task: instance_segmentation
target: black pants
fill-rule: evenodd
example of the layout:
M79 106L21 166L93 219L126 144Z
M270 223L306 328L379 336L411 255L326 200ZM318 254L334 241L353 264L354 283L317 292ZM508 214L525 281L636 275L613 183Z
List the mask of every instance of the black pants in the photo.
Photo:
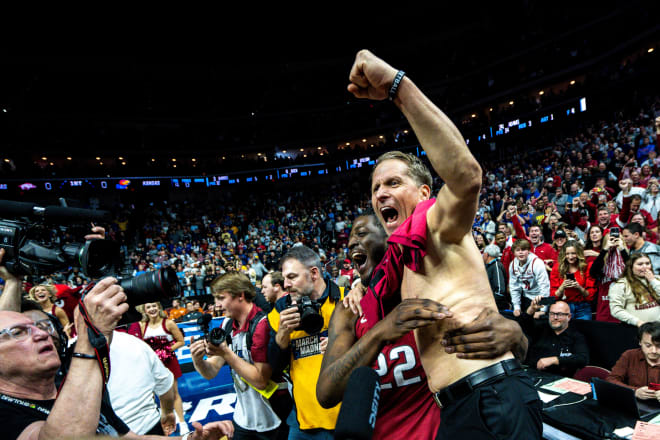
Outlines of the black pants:
M276 440L279 428L270 431L260 432L245 429L236 424L233 420L234 432L233 440Z
M443 407L441 411L441 423L438 433L437 440L467 439L471 440L490 439L505 439L509 440L520 439L530 440L541 439L543 432L541 414L542 404L530 378L523 371L477 387L467 396Z
M278 435L276 436L276 440L288 440L289 427L286 421L288 416L291 412L293 405L293 401L288 391L289 390L278 390L269 400L272 408L282 422L278 430Z

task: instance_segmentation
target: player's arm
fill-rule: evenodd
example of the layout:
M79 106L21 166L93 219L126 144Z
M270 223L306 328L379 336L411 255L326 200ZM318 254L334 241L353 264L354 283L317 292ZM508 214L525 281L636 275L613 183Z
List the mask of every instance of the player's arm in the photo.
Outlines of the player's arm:
M409 122L426 153L431 165L445 183L437 195L437 200L427 214L429 230L438 232L443 242L458 243L470 232L477 208L478 198L482 180L482 168L469 150L460 132L448 117L427 98L408 77L404 77L397 94L395 102Z
M374 361L385 344L396 341L412 330L434 324L446 317L451 317L452 313L443 305L428 299L413 298L404 300L356 342L339 358L335 358L342 348L346 350L347 340L342 347L334 347L332 356L328 358L331 347L329 342L327 351L324 357L319 381L324 380L329 381L322 385L321 396L317 385L317 398L320 404L326 408L331 408L341 401L347 383L351 373L357 367L370 365ZM349 324L345 321L356 316L341 304L336 307L344 309L341 315L337 314L337 308L333 314L333 319L338 316L342 319L346 319L340 326L335 323L333 332L339 332ZM329 333L329 339L337 340L338 335ZM344 316L345 312L349 317Z
M404 76L398 87L394 101L407 119L424 149L433 167L446 184L438 194L438 199L427 215L430 230L440 234L443 242L458 243L470 232L476 211L478 198L482 177L482 169L470 152L460 132L447 116L430 101L408 77ZM397 74L397 70L367 50L362 50L357 55L349 77L351 83L347 89L357 97L379 100L386 99Z
M442 342L447 353L457 353L457 357L465 359L490 359L498 357L510 350L521 363L526 357L528 346L528 340L517 322L506 318L492 309L485 308L475 320L459 328L447 333L444 337Z
M330 321L328 331L328 343L323 359L320 373L316 388L317 399L321 405L327 408L331 408L341 401L350 373L358 366L370 364L370 359L365 359L363 363L359 363L359 357L369 357L361 353L348 357L349 351L356 342L354 325L358 316L341 302L335 308ZM374 359L378 352L375 352Z

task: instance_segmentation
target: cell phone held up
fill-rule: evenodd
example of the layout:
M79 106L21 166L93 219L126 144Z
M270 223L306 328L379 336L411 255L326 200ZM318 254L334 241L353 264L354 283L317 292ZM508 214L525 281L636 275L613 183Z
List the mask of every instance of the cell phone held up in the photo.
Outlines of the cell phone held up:
M656 383L649 383L648 388L652 391L660 391L660 384Z
M611 229L610 227L610 233L609 231L610 237L616 238L619 238L620 236L620 228L616 227L612 227Z
M568 280L575 281L575 275L572 273L567 273L566 275L566 279Z
M548 305L548 306L553 304L556 302L557 298L555 297L543 297L539 302L540 305L544 306Z

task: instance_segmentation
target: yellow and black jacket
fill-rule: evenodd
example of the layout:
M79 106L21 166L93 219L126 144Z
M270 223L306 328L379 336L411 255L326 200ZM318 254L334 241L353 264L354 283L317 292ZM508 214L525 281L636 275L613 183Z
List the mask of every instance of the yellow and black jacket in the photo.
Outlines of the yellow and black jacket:
M327 337L330 319L336 304L343 299L344 290L326 278L326 289L318 301L321 305L320 312L324 319L324 326L319 334L311 335L301 330L296 330L291 333L291 341L288 349L282 350L275 341L275 335L279 328L280 312L288 307L287 302L287 297L280 298L273 309L268 315L269 323L272 329L269 347L269 361L273 367L274 371L280 371L288 366L290 378L293 385L293 399L295 404L299 426L301 430L316 429L334 430L340 407L340 404L330 409L323 408L318 402L316 396L316 386L320 372L322 360L319 344L322 336Z

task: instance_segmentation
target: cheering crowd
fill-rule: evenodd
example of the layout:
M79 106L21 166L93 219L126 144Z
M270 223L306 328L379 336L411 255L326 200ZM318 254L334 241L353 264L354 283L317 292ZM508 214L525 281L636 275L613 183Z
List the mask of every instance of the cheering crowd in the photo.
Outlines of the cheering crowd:
M96 226L88 238L109 238L119 243L136 276L165 268L174 268L184 292L168 313L159 302L140 305L143 318L125 334L114 329L128 309L126 294L113 277L97 281L80 301L80 307L59 307L55 284L73 296L93 281L75 269L34 281L27 291L21 280L2 267L0 275L5 281L0 302L0 413L8 423L2 438L70 438L103 434L152 439L178 430L183 438L331 439L338 424L342 396L351 373L366 365L377 371L383 392L374 429L376 438L487 438L506 431L513 438L541 438L541 401L521 363L569 377L588 364L589 354L584 337L570 326L571 319L619 322L639 328L640 349L625 353L612 370L612 380L635 388L638 399L660 400L660 392L648 387L660 381L660 248L656 245L659 183L656 146L660 132L657 99L637 115L594 124L547 149L529 150L500 163L478 163L455 126L405 75L368 51L360 51L351 71L349 92L360 98L391 99L408 120L427 156L427 161L396 151L381 156L370 177L370 203L362 185L330 185L322 192L264 193L210 208L192 203L152 203L141 214L142 222L133 225L123 209L106 231ZM206 313L226 316L221 331L190 345L194 367L204 379L212 379L228 364L238 397L232 421L196 424L189 433L176 383L181 374L174 351L183 345L183 336L173 320ZM121 388L111 374L133 376L145 387ZM632 380L637 363L651 368L646 383ZM192 301L211 294L215 302L208 310ZM482 344L464 344L465 338L489 336ZM152 396L159 396L160 408L154 406ZM511 320L496 311L511 311ZM183 312L180 298L190 303Z

